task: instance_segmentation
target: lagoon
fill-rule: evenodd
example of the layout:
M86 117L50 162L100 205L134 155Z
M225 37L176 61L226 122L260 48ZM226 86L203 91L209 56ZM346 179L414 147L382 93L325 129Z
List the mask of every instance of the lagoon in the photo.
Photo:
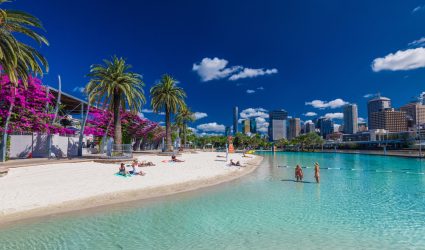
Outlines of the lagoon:
M425 164L423 160L396 157L329 153L280 153L260 152L264 159L261 166L253 173L240 179L211 188L151 200L134 202L117 207L105 207L90 211L48 217L0 228L0 249L273 249L425 249ZM301 164L304 168L305 183L293 182L295 164ZM321 184L314 183L312 166L317 161L321 166Z

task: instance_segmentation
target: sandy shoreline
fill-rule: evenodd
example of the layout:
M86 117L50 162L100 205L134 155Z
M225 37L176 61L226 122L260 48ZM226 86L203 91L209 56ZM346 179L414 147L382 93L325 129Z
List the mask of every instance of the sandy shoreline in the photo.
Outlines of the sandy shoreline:
M204 152L196 154L185 154L180 157L186 161L182 163L174 163L162 162L168 157L150 155L138 156L142 159L154 162L158 166L141 168L147 176L135 176L128 178L113 176L117 169L117 165L88 162L84 163L69 163L21 168L12 170L8 176L0 178L0 225L6 225L12 222L50 215L127 202L164 196L198 189L230 181L250 173L259 166L263 158L259 156L252 156L252 158L243 158L241 154L234 154L229 157L247 166L243 168L227 167L223 158L216 158L221 153L209 153Z

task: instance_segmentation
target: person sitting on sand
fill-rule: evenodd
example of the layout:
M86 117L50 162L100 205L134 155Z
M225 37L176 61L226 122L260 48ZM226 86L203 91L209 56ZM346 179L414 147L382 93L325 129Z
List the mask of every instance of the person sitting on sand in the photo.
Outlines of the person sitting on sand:
M131 164L133 171L132 169L131 174L136 175L142 175L142 176L146 174L142 171L139 171L139 164L137 160L134 160L132 164Z
M173 162L184 162L184 160L176 159L178 158L174 155L172 155L172 158L171 156Z
M236 164L233 160L232 158L230 161L230 165L233 166L238 166Z
M149 162L144 161L140 163L139 166L142 167L153 166L157 166L155 164L149 161Z
M295 177L297 182L300 181L302 181L303 177L303 172L300 166L298 164L295 169Z
M129 173L126 171L125 164L123 163L121 163L120 166L118 174L125 176Z
M314 176L316 180L317 183L321 182L320 181L320 167L317 161L315 164L314 171L315 169L315 174Z

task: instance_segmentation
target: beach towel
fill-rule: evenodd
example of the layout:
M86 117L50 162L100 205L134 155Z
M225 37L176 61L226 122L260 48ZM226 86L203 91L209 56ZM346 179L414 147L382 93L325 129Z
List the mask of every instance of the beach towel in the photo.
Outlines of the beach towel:
M130 174L126 174L128 175L124 176L118 173L115 173L114 175L119 177L128 178L133 176Z

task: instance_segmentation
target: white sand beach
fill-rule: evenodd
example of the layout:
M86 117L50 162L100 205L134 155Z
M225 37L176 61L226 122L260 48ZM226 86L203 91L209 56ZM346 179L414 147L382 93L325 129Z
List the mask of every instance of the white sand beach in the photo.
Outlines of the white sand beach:
M7 176L0 178L0 221L15 220L61 212L75 210L121 202L154 197L201 188L234 179L253 171L263 158L259 156L249 156L253 158L246 158L239 154L233 154L228 158L242 163L246 167L240 168L227 166L224 158L217 158L224 153L200 152L196 154L184 154L178 158L186 161L181 163L162 162L170 158L165 156L149 155L138 156L139 160L152 161L156 166L139 168L147 174L143 176L122 177L113 175L118 171L118 164L107 164L91 162L54 164L11 169Z

